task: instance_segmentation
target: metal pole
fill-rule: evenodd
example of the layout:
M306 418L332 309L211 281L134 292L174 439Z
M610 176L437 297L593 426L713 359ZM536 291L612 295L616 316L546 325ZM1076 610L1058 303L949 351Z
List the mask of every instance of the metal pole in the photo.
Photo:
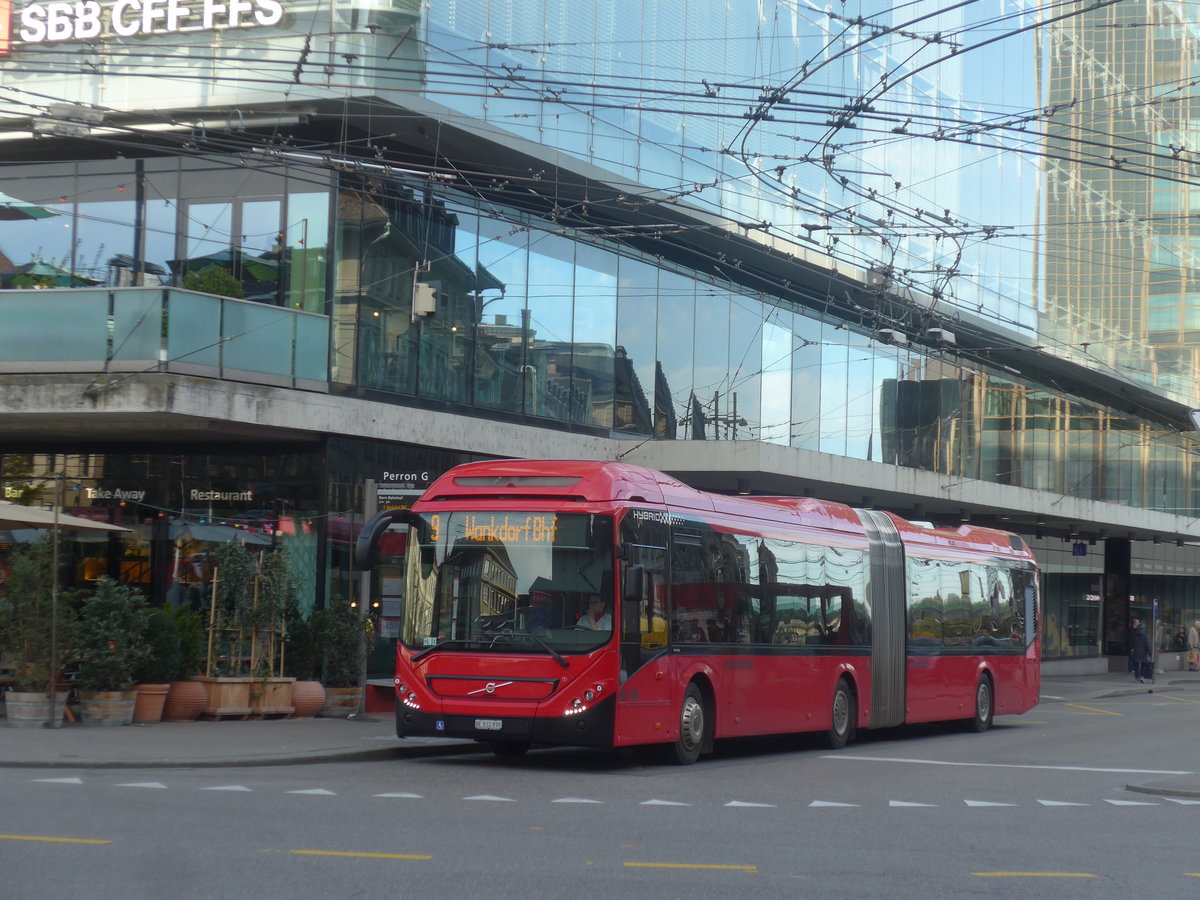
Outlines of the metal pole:
M47 718L43 725L47 728L53 728L55 723L56 675L58 596L59 562L59 508L61 500L63 474L57 473L53 476L55 480L54 515L52 534L51 608L49 653L48 666L48 707Z
M366 626L370 612L373 570L365 570L359 573L359 625L361 654L362 658L359 675L359 681L362 687L360 697L359 714L365 713L365 707L367 687L366 680L368 662L367 657L367 639ZM378 510L378 495L377 482L373 479L366 479L364 485L363 512L363 522L369 520ZM351 565L353 565L353 553L351 553ZM358 535L352 535L356 539Z

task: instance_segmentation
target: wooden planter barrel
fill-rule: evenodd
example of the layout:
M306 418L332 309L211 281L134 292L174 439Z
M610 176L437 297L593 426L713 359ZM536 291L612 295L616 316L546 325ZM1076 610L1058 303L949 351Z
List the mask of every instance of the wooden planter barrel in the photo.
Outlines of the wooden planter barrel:
M79 705L82 723L86 726L118 726L131 724L137 697L136 691L79 691Z
M50 709L50 700L46 692L19 692L10 690L6 694L6 715L9 727L39 728L45 726L48 720L51 727L57 728L62 727L67 703L68 691L55 692L54 709Z
M346 718L357 714L361 706L363 687L341 688L325 686L326 701L318 714L321 717Z

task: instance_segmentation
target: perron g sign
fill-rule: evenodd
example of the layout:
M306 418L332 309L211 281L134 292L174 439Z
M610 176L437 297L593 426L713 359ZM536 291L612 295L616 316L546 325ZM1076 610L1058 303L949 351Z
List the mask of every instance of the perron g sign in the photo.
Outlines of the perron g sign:
M46 3L30 3L19 11L17 38L26 43L89 40L110 35L124 37L277 25L283 17L283 7L279 0L117 0L102 3L97 0L54 0ZM11 0L0 0L0 53L7 44L9 36Z

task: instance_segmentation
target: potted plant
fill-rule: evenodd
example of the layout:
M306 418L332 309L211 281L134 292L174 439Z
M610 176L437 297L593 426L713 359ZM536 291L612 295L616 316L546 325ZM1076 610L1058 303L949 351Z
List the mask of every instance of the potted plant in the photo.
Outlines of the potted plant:
M347 717L357 714L362 704L362 674L365 661L367 638L364 619L356 607L335 598L329 607L318 612L313 616L323 654L326 701L319 715L329 717Z
M253 679L250 688L251 714L257 716L290 716L294 713L293 696L295 677L283 673L285 611L295 606L293 583L283 553L274 550L260 558L250 607L238 614L250 643L249 671Z
M161 720L170 682L179 668L181 659L180 638L175 616L171 608L159 608L148 611L146 641L149 652L134 673L135 687L137 695L132 721L136 724L154 723Z
M141 594L133 587L103 576L97 583L95 593L84 601L81 608L76 647L81 657L78 679L81 719L85 725L128 725L132 720L137 693L134 687L137 673L151 655L148 640L149 611Z
M312 615L306 615L293 606L287 612L285 617L284 666L285 672L296 679L292 687L293 717L311 717L316 715L324 705L326 697L325 689L315 676L321 661L321 646L318 626Z
M251 676L245 665L249 658L247 642L253 645L253 636L246 633L247 628L253 630L256 559L243 543L231 541L216 548L212 553L214 590L208 599L207 656L203 675L196 678L207 690L207 701L201 714L208 718L245 717L251 713L250 700Z
M163 720L170 722L189 722L197 719L207 704L208 693L204 685L195 679L201 670L205 657L205 637L203 623L200 615L183 606L168 606L163 609L171 618L178 641L178 657L176 667L169 677L169 686L163 710Z
M5 592L0 598L0 650L12 663L14 682L5 696L8 726L23 727L62 726L68 691L57 690L59 675L71 656L73 616L70 603L62 596L55 602L52 536L48 535L31 544L16 546L9 557L10 572Z

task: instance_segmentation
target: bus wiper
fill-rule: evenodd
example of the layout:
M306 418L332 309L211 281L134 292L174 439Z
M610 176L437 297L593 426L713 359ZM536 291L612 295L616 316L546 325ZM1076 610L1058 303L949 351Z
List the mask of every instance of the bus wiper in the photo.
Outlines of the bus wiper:
M531 633L525 632L513 632L514 636L518 635L528 638L550 655L564 668L569 668L569 663L562 655L539 638Z

